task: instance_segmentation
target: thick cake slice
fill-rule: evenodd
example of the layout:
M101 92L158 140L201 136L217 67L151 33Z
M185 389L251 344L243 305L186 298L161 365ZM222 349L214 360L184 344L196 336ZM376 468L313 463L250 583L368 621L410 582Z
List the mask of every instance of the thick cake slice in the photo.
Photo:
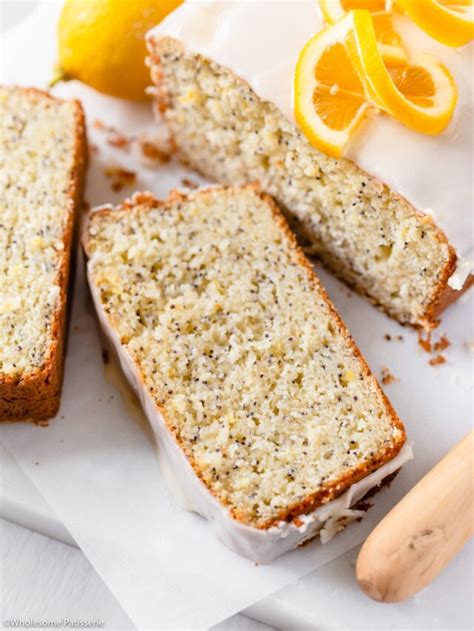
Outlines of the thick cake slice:
M74 221L81 199L86 147L83 111L78 101L61 101L37 90L13 87L0 87L0 187L2 191L0 218L0 421L43 421L55 415L59 406L62 379L67 297Z
M364 477L362 493L403 464L407 451L390 463L405 443L405 430L370 371L275 205L270 199L251 186L232 189L205 189L186 197L176 192L166 203L141 193L117 208L103 207L91 213L84 237L89 282L101 323L117 350L127 376L138 391L150 421L192 508L215 522L220 539L239 553L264 562L315 535L328 518L355 517L347 508L360 497L361 488L339 504L330 502ZM386 463L384 468L366 483L366 476Z
M212 180L227 184L259 182L260 187L274 197L308 251L321 259L333 272L402 323L433 327L441 310L474 281L470 272L473 258L471 213L472 189L470 182L472 99L469 93L471 64L467 51L433 50L436 57L445 60L457 78L461 93L458 111L449 130L437 137L422 136L383 116L372 117L349 150L350 159L335 160L315 150L295 124L292 103L293 77L298 56L306 41L324 27L315 0L283 2L185 2L149 34L148 43L156 109L166 124L180 159ZM416 51L431 52L432 42L428 38L416 43ZM413 40L412 28L407 36Z

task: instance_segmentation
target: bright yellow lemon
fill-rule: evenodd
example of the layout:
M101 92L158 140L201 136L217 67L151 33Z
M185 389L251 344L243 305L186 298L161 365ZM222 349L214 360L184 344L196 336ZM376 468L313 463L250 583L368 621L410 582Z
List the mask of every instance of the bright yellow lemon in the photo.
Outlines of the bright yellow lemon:
M147 31L159 22L180 4L182 0L66 0L59 20L58 31L59 77L77 79L105 94L132 100L141 100L145 98L145 88L150 84L149 71L145 65L146 49L144 37Z

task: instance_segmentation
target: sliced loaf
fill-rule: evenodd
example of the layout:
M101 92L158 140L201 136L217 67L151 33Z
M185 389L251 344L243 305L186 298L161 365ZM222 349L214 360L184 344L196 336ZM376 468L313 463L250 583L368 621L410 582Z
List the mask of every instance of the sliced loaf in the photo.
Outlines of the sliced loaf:
M86 151L84 116L79 102L59 100L35 89L2 87L0 93L0 187L2 191L0 222L0 421L43 421L55 415L59 405L62 378L67 298L74 220L80 204Z
M273 201L249 185L243 188L207 189L185 196L175 192L166 203L142 193L117 208L103 207L91 213L83 241L88 261L88 277L100 320L118 352L127 375L138 390L152 425L161 429L164 450L184 458L207 490L232 519L251 528L269 531L281 522L290 522L329 501L397 455L405 440L404 428L380 388Z

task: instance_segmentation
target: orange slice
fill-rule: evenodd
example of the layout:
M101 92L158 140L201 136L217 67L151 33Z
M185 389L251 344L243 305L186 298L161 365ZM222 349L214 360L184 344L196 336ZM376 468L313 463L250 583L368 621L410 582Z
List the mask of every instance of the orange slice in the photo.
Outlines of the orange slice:
M383 61L376 39L372 16L368 10L353 10L346 14L334 24L325 28L310 40L302 50L296 67L294 81L294 109L296 122L314 147L333 157L341 157L346 145L367 114L370 107L380 108L407 126L422 133L439 134L449 123L456 103L457 92L452 78L445 67L428 57L421 57L403 68L388 70Z
M344 148L352 135L363 120L369 106L364 93L364 87L350 59L344 43L352 27L352 20L350 14L332 25L327 27L310 40L303 49L297 63L294 80L294 110L297 123L312 145L324 153L337 158L341 156Z
M351 10L358 9L364 9L368 10L372 13L373 17L376 36L384 61L389 66L396 66L401 65L407 62L407 54L400 36L395 29L392 22L392 17L388 10L390 3L385 0L318 0L322 15L325 21L329 24L333 24Z
M352 61L364 84L366 95L369 100L408 127L422 133L433 135L441 133L449 125L457 100L457 90L453 78L444 66L428 55L421 55L410 60L410 64L400 70L392 71L392 76L384 63L376 42L373 22L369 11L352 11L353 27L346 42Z
M446 45L454 47L462 46L474 39L474 3L470 0L396 0L398 7L422 29L433 38Z

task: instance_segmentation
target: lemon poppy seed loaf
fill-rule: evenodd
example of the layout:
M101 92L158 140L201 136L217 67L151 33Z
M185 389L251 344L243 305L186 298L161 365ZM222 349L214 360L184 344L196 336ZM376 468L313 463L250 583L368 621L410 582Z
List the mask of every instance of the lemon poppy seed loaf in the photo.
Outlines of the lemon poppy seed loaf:
M81 199L85 157L85 133L83 111L77 101L61 101L37 90L2 86L0 93L0 185L2 192L0 219L0 410L0 421L30 420L38 423L55 415L59 405L62 376L67 296L74 221Z
M405 442L404 427L390 406L273 202L252 187L202 190L187 196L176 193L164 203L142 193L117 208L104 207L91 213L83 240L88 262L88 278L101 323L117 351L126 374L136 388L174 476L178 477L192 509L217 522L218 535L233 549L255 560L268 560L317 533L318 518L314 514L374 470L391 464ZM344 507L338 518L350 518ZM290 537L283 528L292 528Z
M292 82L299 51L322 24L314 1L237 3L233 2L185 3L147 36L156 111L168 127L178 155L186 163L209 178L227 184L256 182L275 199L309 253L318 256L333 272L402 323L429 327L434 325L441 310L472 283L472 191L469 172L472 104L468 94L472 80L467 52L449 54L450 68L459 66L458 85L462 93L452 126L442 136L430 137L412 131L385 116L374 116L362 129L351 147L350 157L337 160L317 151L295 125L292 104ZM423 40L421 50L431 45Z

